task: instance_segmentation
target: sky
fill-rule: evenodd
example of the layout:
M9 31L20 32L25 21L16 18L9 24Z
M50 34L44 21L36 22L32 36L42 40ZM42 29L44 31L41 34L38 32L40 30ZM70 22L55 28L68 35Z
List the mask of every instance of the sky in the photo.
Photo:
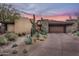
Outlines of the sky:
M76 16L79 16L79 3L26 3L20 4L22 3L18 3L16 4L12 4L13 6L14 7L19 10L25 12L24 16L22 13L23 16L27 17L31 17L33 13L34 14L35 14L37 19L40 19L42 17L48 19L62 21L64 21L70 17L68 16L72 16L72 18L76 18Z

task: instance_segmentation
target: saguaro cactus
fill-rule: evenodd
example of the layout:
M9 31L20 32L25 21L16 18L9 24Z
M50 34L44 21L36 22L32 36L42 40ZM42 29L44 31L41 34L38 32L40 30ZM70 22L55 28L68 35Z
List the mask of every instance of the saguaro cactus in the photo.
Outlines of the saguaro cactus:
M35 25L36 25L35 20L35 15L33 13L33 19L30 19L31 25L32 23L31 34L31 38L35 33L36 32Z
M36 23L35 20L35 15L33 13L33 19L30 19L30 21L32 25L31 32L31 37L30 35L31 38L30 39L28 38L30 41L28 42L32 42L30 43L35 42L37 42L35 41L41 39L43 40L46 39L42 37L47 35L46 25L47 27L46 23L47 24L45 20L44 21L42 17L39 25L39 22Z

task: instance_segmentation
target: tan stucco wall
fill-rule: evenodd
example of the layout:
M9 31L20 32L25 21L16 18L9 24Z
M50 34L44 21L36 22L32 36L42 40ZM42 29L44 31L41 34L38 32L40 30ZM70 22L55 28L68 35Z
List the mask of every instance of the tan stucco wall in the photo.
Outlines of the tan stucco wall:
M24 32L29 33L31 32L31 24L29 20L30 19L24 19L26 18L22 19L24 18L20 19L15 21L15 25L14 29L15 33L26 33Z
M66 29L67 33L72 32L76 30L77 30L77 23L72 24L74 25L69 26L68 25Z
M67 34L68 33L72 32L72 28L73 30L72 26L67 26L66 29Z
M14 32L14 24L8 24L7 27L8 32Z
M18 20L16 20L14 24L8 24L7 27L7 31L9 32L22 33L26 33L24 32L29 33L31 32L31 28L32 24L31 24L29 19L25 18L21 18Z

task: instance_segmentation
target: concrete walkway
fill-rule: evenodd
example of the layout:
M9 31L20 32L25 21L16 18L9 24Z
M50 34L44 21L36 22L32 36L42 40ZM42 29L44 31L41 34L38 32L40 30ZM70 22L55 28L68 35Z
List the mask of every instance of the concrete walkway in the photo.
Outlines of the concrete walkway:
M79 39L75 39L72 35L68 34L60 33L62 34L48 34L48 39L43 42L41 43L43 44L40 44L36 47L29 53L27 54L30 56L77 56L78 55L79 57Z

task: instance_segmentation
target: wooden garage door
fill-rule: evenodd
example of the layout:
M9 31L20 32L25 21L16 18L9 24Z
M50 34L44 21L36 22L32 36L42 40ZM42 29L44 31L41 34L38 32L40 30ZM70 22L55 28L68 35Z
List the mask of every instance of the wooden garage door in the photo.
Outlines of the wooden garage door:
M49 33L64 33L64 27L62 26L49 26Z

